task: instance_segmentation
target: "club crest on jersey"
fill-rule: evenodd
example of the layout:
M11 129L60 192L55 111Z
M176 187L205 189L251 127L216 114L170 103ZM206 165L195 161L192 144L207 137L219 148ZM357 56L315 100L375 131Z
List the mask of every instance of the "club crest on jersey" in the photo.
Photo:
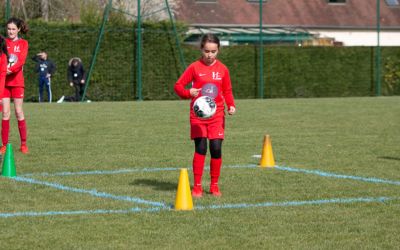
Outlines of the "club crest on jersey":
M222 78L221 79L221 74L218 72L212 72L212 76L213 80L221 80Z
M204 85L203 85L201 89L201 95L203 96L207 96L212 98L216 98L218 95L218 89L216 85L212 83L208 83Z
M14 46L14 52L21 52L20 47L21 46L18 45Z

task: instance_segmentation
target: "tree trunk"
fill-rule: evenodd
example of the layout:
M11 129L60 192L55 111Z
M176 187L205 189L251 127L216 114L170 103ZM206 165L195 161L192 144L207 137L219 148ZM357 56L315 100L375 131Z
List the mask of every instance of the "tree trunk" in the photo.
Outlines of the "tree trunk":
M42 18L47 22L49 19L49 0L41 0L41 10Z
M24 17L24 20L28 20L27 12L25 6L24 0L21 0L21 6Z

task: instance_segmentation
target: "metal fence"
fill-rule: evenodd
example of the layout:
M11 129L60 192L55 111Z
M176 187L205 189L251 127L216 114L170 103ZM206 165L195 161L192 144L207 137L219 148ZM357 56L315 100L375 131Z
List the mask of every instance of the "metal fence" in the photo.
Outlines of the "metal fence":
M79 29L72 24L59 32L65 36L61 40L57 31L35 27L32 31L31 38L35 37L34 43L30 42L30 56L45 46L51 58L55 59L59 68L54 82L59 82L59 87L54 90L55 95L61 96L70 90L65 83L66 68L69 58L76 56L82 57L88 72L85 92L91 99L102 100L137 100L176 99L172 86L188 63L198 58L199 53L196 47L200 36L205 33L214 33L219 35L223 44L220 55L221 60L230 68L234 87L235 95L241 98L310 97L317 96L386 95L399 94L400 69L396 63L400 60L400 54L397 46L389 46L381 47L382 39L400 32L398 28L382 27L381 21L387 16L381 14L381 5L389 1L377 0L374 7L375 23L359 27L343 24L348 28L339 32L325 28L311 29L299 26L270 26L263 19L267 5L261 0L253 4L258 6L259 27L211 27L189 26L185 29L177 28L175 17L167 0L156 11L146 14L146 16L163 12L169 18L157 28L148 28L143 21L141 12L131 13L116 8L113 0L108 0L98 24L89 29ZM26 69L27 81L32 90L28 96L34 102L36 94L33 62L28 62ZM346 39L365 34L374 42L365 46L347 46ZM129 17L130 28L110 24L111 15L116 14ZM6 0L4 14L5 20L15 11L10 0ZM46 43L38 41L37 37L43 37ZM169 46L158 46L157 43L168 43ZM140 0L136 2L140 10ZM63 44L59 46L60 40Z

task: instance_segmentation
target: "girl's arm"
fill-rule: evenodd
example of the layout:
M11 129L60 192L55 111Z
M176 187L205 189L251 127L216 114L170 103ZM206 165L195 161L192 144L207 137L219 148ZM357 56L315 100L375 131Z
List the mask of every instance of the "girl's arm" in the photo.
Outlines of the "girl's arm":
M231 81L229 71L230 70L226 69L223 80L222 85L222 94L225 100L225 102L228 107L228 111L231 110L231 107L235 108L235 104L233 95Z
M3 97L5 85L5 81L7 73L7 68L8 60L7 62L7 57L4 53L1 55L0 64L0 101L2 97Z
M183 99L187 99L191 98L191 96L190 89L186 89L185 87L190 83L193 81L193 67L189 66L180 77L176 83L175 82L174 89L175 93L181 98Z

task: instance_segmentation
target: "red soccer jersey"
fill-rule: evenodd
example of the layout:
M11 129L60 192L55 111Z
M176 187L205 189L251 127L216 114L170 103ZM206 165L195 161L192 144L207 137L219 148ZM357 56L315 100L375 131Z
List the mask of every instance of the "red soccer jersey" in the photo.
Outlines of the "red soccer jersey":
M8 63L6 54L4 53L2 53L0 57L0 98L3 98L5 83L6 76L7 72L7 67Z
M28 42L21 38L15 41L9 40L11 39L6 38L6 42L9 55L8 66L8 70L12 73L7 75L6 79L5 86L9 86L24 87L23 67L25 63L28 52Z
M184 88L188 85L192 83L191 88L201 88L200 94L197 96L208 96L213 97L217 105L217 110L215 115L211 118L206 120L198 118L195 114L192 108L194 101L198 98L192 98L190 105L190 120L192 123L197 122L213 122L213 120L224 116L224 101L228 107L235 106L230 77L229 70L224 64L217 60L211 65L207 65L200 59L190 65L181 76L175 84L174 89L178 96L185 99L191 98L189 89Z

